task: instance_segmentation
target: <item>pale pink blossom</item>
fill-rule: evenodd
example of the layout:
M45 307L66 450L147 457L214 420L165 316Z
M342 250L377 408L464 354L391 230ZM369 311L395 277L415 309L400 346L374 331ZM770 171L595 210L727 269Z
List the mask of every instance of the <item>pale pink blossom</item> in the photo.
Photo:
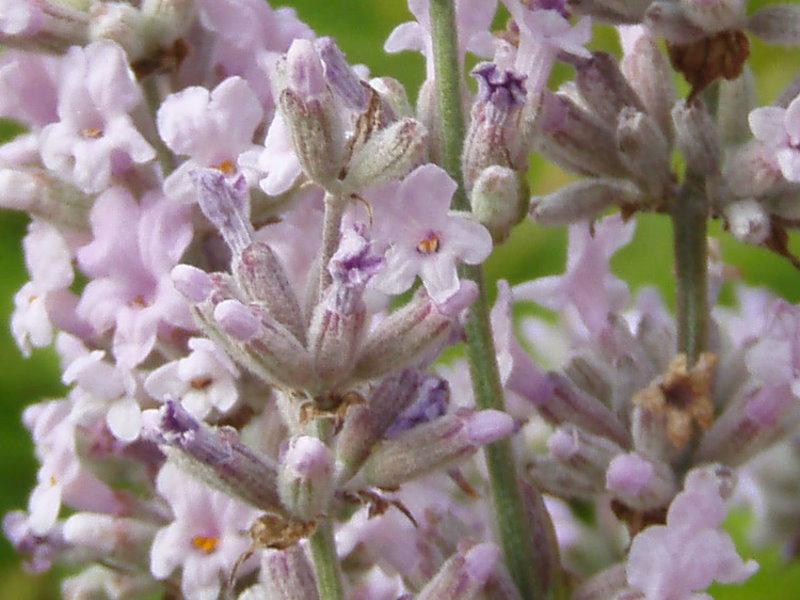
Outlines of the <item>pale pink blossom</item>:
M160 470L156 483L158 493L170 504L175 520L157 533L150 552L150 566L152 574L158 579L166 579L180 568L181 590L185 597L195 600L216 600L235 563L251 544L246 531L258 514L256 510L220 492L209 488L199 481L184 473L177 467L168 463ZM249 569L245 566L240 570L239 575L246 574Z
M752 111L749 116L750 127L755 137L766 147L778 166L785 179L792 182L800 182L800 95L785 108L777 106L761 107Z
M410 288L418 274L432 299L438 303L444 303L460 289L456 263L480 264L492 251L492 238L484 227L464 214L450 211L449 206L457 185L441 167L429 164L417 168L400 183L387 186L380 194L386 196L375 201L382 204L376 211L373 236L377 244L383 244L387 247L385 268L374 277L373 284L378 290L388 294L399 294Z
M0 57L0 115L6 118L14 119L33 127L41 127L58 119L57 106L57 59L47 56L6 49Z
M130 115L143 102L141 92L128 65L124 50L112 41L98 41L86 47L72 47L61 64L58 100L58 121L43 128L40 139L42 160L47 167L88 193L98 193L110 186L114 177L125 173L135 164L147 163L156 157L155 151L138 130Z

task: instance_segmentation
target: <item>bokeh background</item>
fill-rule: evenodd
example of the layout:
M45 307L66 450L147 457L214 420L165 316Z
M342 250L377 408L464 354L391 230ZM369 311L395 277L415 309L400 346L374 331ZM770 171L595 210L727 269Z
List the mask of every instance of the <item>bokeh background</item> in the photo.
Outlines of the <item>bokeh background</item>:
M29 438L20 421L20 413L27 404L64 394L52 351L38 351L25 361L12 340L8 325L15 291L27 280L19 243L28 219L23 215L4 212L0 216L0 395L3 408L0 418L0 513L27 505L27 495L34 482L36 467ZM394 26L411 18L404 0L273 0L272 4L292 6L319 35L334 35L352 63L365 63L375 75L393 75L406 85L412 98L424 76L424 63L418 54L385 55L382 43ZM502 277L516 283L542 275L560 272L565 262L566 236L564 229L543 229L527 223L519 226L509 241L495 252L487 266L492 281ZM669 223L663 216L640 216L635 241L616 255L613 265L616 273L634 286L657 285L671 302L674 289ZM777 548L757 549L750 547L746 534L748 515L740 511L732 516L728 524L745 556L756 555L762 570L744 586L711 589L713 597L722 600L788 600L800 597L800 565L785 565ZM743 246L715 226L711 233L720 240L724 260L737 268L746 284L768 287L794 302L800 301L800 274L783 259L758 248ZM751 37L752 50L751 65L757 77L760 104L770 104L793 78L800 74L800 49L770 48ZM23 572L9 544L3 538L0 542L0 600L51 600L59 597L54 574L32 577ZM569 176L534 156L529 180L534 194L548 193L569 180ZM611 28L600 28L593 47L619 53L617 39ZM20 132L14 124L0 121L0 141ZM748 3L750 12L763 5L780 3L755 0ZM723 302L733 302L734 295L730 284L723 293ZM569 77L569 70L556 71L555 78ZM497 28L502 27L505 15L498 15ZM792 240L794 250L800 249L797 238Z

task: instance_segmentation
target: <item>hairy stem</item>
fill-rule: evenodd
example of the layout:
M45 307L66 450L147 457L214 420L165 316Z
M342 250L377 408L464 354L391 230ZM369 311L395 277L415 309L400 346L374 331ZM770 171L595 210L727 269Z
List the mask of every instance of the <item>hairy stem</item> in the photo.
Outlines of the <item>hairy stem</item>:
M708 330L709 313L707 283L707 229L708 205L703 179L688 171L686 180L672 208L672 218L674 234L674 250L676 273L676 303L679 352L685 352L691 365L706 348Z
M320 600L344 600L344 593L338 565L338 559L335 546L331 522L326 520L318 524L317 529L309 540L312 557L315 569Z
M493 498L495 517L506 564L524 600L547 597L548 593L537 579L535 564L536 559L531 532L520 490L512 446L507 439L489 445L485 450ZM454 209L469 210L469 204L465 192L460 162L465 132L464 119L461 106L461 66L459 62L456 25L453 0L431 0L430 9L439 117L441 124L444 167L459 184L453 203ZM467 351L476 402L481 409L504 409L504 397L497 364L489 316L489 306L482 266L463 266L461 275L475 282L479 290L478 298L471 308L466 328L467 338Z

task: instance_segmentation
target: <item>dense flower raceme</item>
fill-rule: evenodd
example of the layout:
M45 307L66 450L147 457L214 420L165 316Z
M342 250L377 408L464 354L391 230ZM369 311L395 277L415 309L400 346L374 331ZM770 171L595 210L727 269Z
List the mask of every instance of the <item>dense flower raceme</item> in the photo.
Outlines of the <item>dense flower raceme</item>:
M34 572L59 564L83 568L61 585L64 598L139 598L154 594L208 600L229 594L244 600L321 598L307 540L331 526L348 599L519 599L498 547L484 463L474 458L481 447L510 437L520 465L522 502L538 550L537 577L547 585L568 580L576 599L702 599L709 584L743 582L757 567L739 556L721 525L740 470L763 537L797 545L797 529L781 525L797 514L782 496L797 473L775 468L769 453L789 453L800 415L800 308L763 291L740 287L737 308L714 307L709 345L694 364L676 351L676 324L656 292L630 289L610 271L609 260L633 235L637 210L667 212L683 186L670 158L677 147L688 165L686 181L703 180L711 210L737 238L786 254L784 230L800 223L800 99L796 85L771 107L754 108L745 30L773 43L796 45L800 14L792 5L766 8L747 16L735 0L660 2L503 0L510 18L503 32L491 32L498 3L456 0L458 59L475 54L477 93L463 98L469 117L461 164L471 212L450 209L459 186L441 166L443 128L436 102L431 16L427 0L408 2L415 20L398 26L386 42L385 51L417 50L426 56L427 78L418 94L407 94L400 82L351 65L332 38L317 37L290 9L274 9L261 0L167 0L130 3L0 0L0 116L17 120L27 131L0 147L0 205L31 215L23 246L30 279L15 297L11 329L23 354L54 345L61 363L65 396L26 408L23 417L41 466L26 510L7 514L3 530ZM571 226L566 272L513 286L501 280L490 318L507 411L477 409L464 361L440 362L442 352L463 340L465 317L480 290L458 267L481 264L528 213L542 224ZM584 179L530 203L527 184L528 156L535 150ZM592 17L619 24L624 58L589 51ZM678 103L658 37L667 38L671 62L693 85L691 97ZM518 340L512 316L516 303L535 303L557 318L526 318ZM576 78L552 93L547 82L557 60L575 67ZM716 119L696 95L721 77ZM712 259L708 294L713 305L728 271ZM704 48L723 61L689 59Z

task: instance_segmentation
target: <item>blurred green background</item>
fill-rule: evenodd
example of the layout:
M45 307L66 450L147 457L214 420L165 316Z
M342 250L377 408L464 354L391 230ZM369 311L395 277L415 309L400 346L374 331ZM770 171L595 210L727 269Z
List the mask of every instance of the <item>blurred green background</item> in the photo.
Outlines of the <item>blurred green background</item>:
M28 435L20 423L20 411L28 404L64 393L51 351L37 351L30 360L23 359L10 336L8 324L0 327L0 392L7 408L0 417L0 434L4 450L0 455L0 470L7 484L0 488L0 513L26 505L28 492L33 485L36 467ZM293 6L318 34L334 36L352 63L368 64L374 75L392 75L407 85L412 96L424 77L422 58L416 54L386 55L382 49L383 42L394 26L410 18L404 0L286 0L272 4ZM562 229L543 230L527 223L517 229L510 240L488 261L488 273L493 280L501 277L516 282L560 271L564 265L566 235ZM615 272L635 286L656 285L671 299L673 287L670 231L664 217L641 216L635 241L614 258ZM737 515L731 519L731 528L745 553L757 556L762 570L744 586L712 589L713 596L721 600L747 599L784 600L800 597L800 567L783 565L777 549L757 550L749 547L744 534L747 515ZM738 268L747 284L767 286L795 302L800 300L800 272L795 271L786 261L763 250L738 244L717 228L711 231L720 238L724 259ZM20 244L27 219L23 215L0 212L0 321L7 324L13 305L13 295L26 279ZM752 38L752 66L757 78L761 104L769 104L800 71L800 51L769 47ZM53 576L31 577L23 573L7 541L0 542L0 600L54 599L58 597ZM532 164L531 183L534 194L548 193L569 179L564 173L535 157ZM613 31L601 29L594 47L619 51ZM18 131L8 124L0 124L0 138L6 138ZM777 2L751 1L748 10ZM730 302L733 296L728 288L722 298ZM498 17L498 28L503 22L502 15ZM566 69L556 75L568 76Z

